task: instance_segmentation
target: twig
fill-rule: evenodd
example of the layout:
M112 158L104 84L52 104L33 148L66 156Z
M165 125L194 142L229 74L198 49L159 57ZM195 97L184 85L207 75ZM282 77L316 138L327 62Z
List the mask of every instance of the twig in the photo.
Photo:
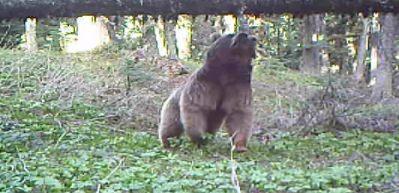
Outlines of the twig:
M28 170L26 165L20 154L19 150L17 147L18 158L21 163L22 163L24 171L29 175L30 175L30 171Z
M234 133L232 137L230 137L231 148L230 155L230 160L232 169L231 176L232 183L237 193L241 193L241 190L237 173L237 163L234 159L234 154L235 146L233 140L237 132L235 133Z
M64 131L58 139L55 145L54 144L54 148L58 147L59 144L63 138L67 133L67 130L64 130Z
M125 134L129 134L131 133L124 130L113 127L109 129L113 130L112 131L121 133Z
M105 178L100 181L104 181L111 177L120 167L122 164L124 160L124 158L120 159L118 164ZM100 182L97 186L97 188L96 193L100 193L101 185L101 184Z
M97 188L96 193L100 193L101 186L100 182L97 186Z

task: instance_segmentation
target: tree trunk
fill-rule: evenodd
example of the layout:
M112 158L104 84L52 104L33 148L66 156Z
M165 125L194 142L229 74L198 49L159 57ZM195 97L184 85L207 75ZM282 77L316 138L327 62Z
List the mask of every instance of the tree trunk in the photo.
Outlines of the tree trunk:
M237 1L225 0L187 0L183 1L179 0L153 0L149 1L137 0L87 0L83 1L71 0L2 0L0 3L0 19L35 17L74 17L86 15L161 15L166 16L182 14L199 15L205 14L212 15L237 14L245 7L244 14L253 14L258 15L264 13L274 14L291 13L300 15L307 14L313 14L329 12L338 13L356 13L363 12L367 13L375 11L399 13L399 1L395 0L359 0L355 2L346 0L306 0L274 1L244 0Z
M334 46L335 52L335 60L336 64L339 68L339 73L346 75L350 72L352 71L349 64L349 46L346 37L347 35L348 17L340 15L338 19L338 23L335 29L335 36L334 40L335 44Z
M318 51L318 58L317 56L319 68L321 69L321 67L325 65L324 62L325 62L323 58L324 49L322 48L321 44L323 40L323 32L325 32L325 28L324 15L322 14L318 14L314 16L315 23L314 30L315 35L314 40L316 43Z
M217 15L219 16L214 16L215 18L213 25L213 27L216 31L216 33L222 34L224 30L223 17L224 16Z
M393 94L395 97L399 97L399 71L396 71L393 76Z
M176 37L175 29L176 25L176 20L172 19L171 20L165 21L165 29L167 41L168 55L171 58L176 59L178 58L177 54Z
M161 56L167 56L168 54L166 37L165 32L165 23L164 19L160 16L158 16L158 18L156 20L156 25L154 25L154 29L157 45L158 50L158 54Z
M67 46L66 51L69 52L79 52L90 51L100 46L110 42L110 38L107 27L106 22L106 18L102 17L85 16L77 18L78 32L78 38L76 42L74 42Z
M281 53L280 49L281 51L280 46L280 38L281 40L280 35L280 19L278 18L277 17L276 22L275 27L274 25L277 35L276 39L277 37L276 44L277 44L276 47L276 53L279 58L281 56L280 51Z
M327 29L325 18L326 15L324 14L319 16L318 22L321 23L317 25L319 25L319 32L318 41L323 43L323 46L321 46L321 59L320 65L321 63L322 68L327 69L330 67L330 62L328 48L326 45L328 40L327 39L327 34L326 27Z
M236 17L233 15L226 15L228 16L223 16L223 20L225 25L225 29L223 33L226 34L230 33L234 33L238 31L238 26L237 17Z
M354 78L356 82L365 82L366 68L365 64L366 54L368 47L368 42L370 23L368 18L366 17L361 16L360 18L361 18L363 25L362 33L359 39L358 47L357 52L357 58L355 64L355 69Z
M115 42L119 42L122 40L117 36L117 32L121 29L120 28L123 22L123 17L119 16L109 16L108 18L107 27L108 31L111 41Z
M346 33L340 34L340 37L337 38L335 42L335 46L336 50L341 50L337 53L339 54L337 58L337 64L339 68L339 72L342 74L347 75L350 71L348 56L349 58L349 52L348 45L346 41Z
M321 64L320 46L318 45L317 44L317 35L318 37L316 30L318 26L316 26L318 22L316 22L317 15L311 15L307 16L304 16L303 20L302 29L302 36L303 48L302 55L303 59L302 64L299 69L303 72L312 74L316 74L320 72Z
M191 51L192 31L192 17L188 15L179 15L177 22L176 29L176 41L178 53L178 57L181 59L187 59L191 57Z
M381 14L381 31L379 36L378 49L379 63L377 71L378 73L376 76L376 82L373 88L371 97L372 101L376 102L386 98L392 97L392 92L393 86L392 88L393 76L393 66L395 63L395 42L394 44L396 30L395 25L396 24L395 17L392 13Z
M25 30L26 46L26 50L30 52L36 52L38 49L38 45L36 39L36 33L37 19L35 18L27 18L25 22Z
M380 25L378 21L379 17L379 15L378 14L374 14L372 18L371 35L371 39L370 37L371 43L370 41L371 46L370 57L370 72L369 85L374 85L375 83L375 76L378 64L378 43L379 39Z
M215 25L214 23L217 18L217 16L208 16L202 15L204 16L197 16L193 18L192 35L192 57L198 56L197 57L196 59L202 59L204 52L204 50L206 50L208 46L212 44L214 39L219 37L221 33L220 30L221 28L216 29Z

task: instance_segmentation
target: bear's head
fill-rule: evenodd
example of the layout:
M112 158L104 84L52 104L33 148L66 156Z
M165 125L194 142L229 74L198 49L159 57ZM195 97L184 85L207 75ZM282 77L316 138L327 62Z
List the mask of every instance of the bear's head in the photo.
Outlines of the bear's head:
M219 37L210 47L207 53L206 58L206 64L212 67L220 67L224 68L236 66L237 67L251 65L251 61L256 56L255 52L256 46L256 38L251 36L246 33L242 33L235 34L229 34Z
M250 83L251 79L252 66L251 63L253 58L255 58L256 38L252 37L245 33L240 33L236 34L230 34L219 37L210 47L207 53L206 57L206 61L204 66L202 70L210 79L218 81L221 85L229 84L233 82L243 82Z

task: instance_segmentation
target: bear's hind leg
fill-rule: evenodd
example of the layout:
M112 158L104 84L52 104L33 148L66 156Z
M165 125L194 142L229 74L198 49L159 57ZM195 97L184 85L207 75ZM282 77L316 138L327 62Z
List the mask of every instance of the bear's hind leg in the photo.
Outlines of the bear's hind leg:
M201 146L204 142L203 135L206 130L207 124L205 113L199 110L194 111L187 109L183 108L182 113L182 122L186 133L191 140L193 142L199 146Z
M170 147L170 143L169 143L168 139L174 137L178 137L182 134L184 130L180 119L180 110L178 102L179 96L179 91L176 91L167 99L162 107L161 114L161 119L160 121L158 130L159 138L161 141L162 145L166 148Z

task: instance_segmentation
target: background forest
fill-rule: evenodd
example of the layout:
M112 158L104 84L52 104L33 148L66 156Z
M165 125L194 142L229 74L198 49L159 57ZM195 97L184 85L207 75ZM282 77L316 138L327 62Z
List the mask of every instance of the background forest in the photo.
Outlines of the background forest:
M270 15L200 15L196 16L182 15L172 18L145 15L129 16L85 16L73 18L35 18L4 20L0 22L0 192L241 192L259 193L264 192L399 192L399 186L399 48L399 16L388 13L355 14L351 15L324 13L299 16L290 14ZM249 151L242 154L232 154L228 135L223 131L214 136L207 136L210 141L204 148L197 148L185 137L172 141L174 149L169 151L162 148L157 138L157 126L162 103L174 88L182 84L187 77L203 63L205 54L215 34L233 33L244 30L258 38L257 57L254 61L253 82L255 117ZM239 184L232 183L232 179L238 179Z

